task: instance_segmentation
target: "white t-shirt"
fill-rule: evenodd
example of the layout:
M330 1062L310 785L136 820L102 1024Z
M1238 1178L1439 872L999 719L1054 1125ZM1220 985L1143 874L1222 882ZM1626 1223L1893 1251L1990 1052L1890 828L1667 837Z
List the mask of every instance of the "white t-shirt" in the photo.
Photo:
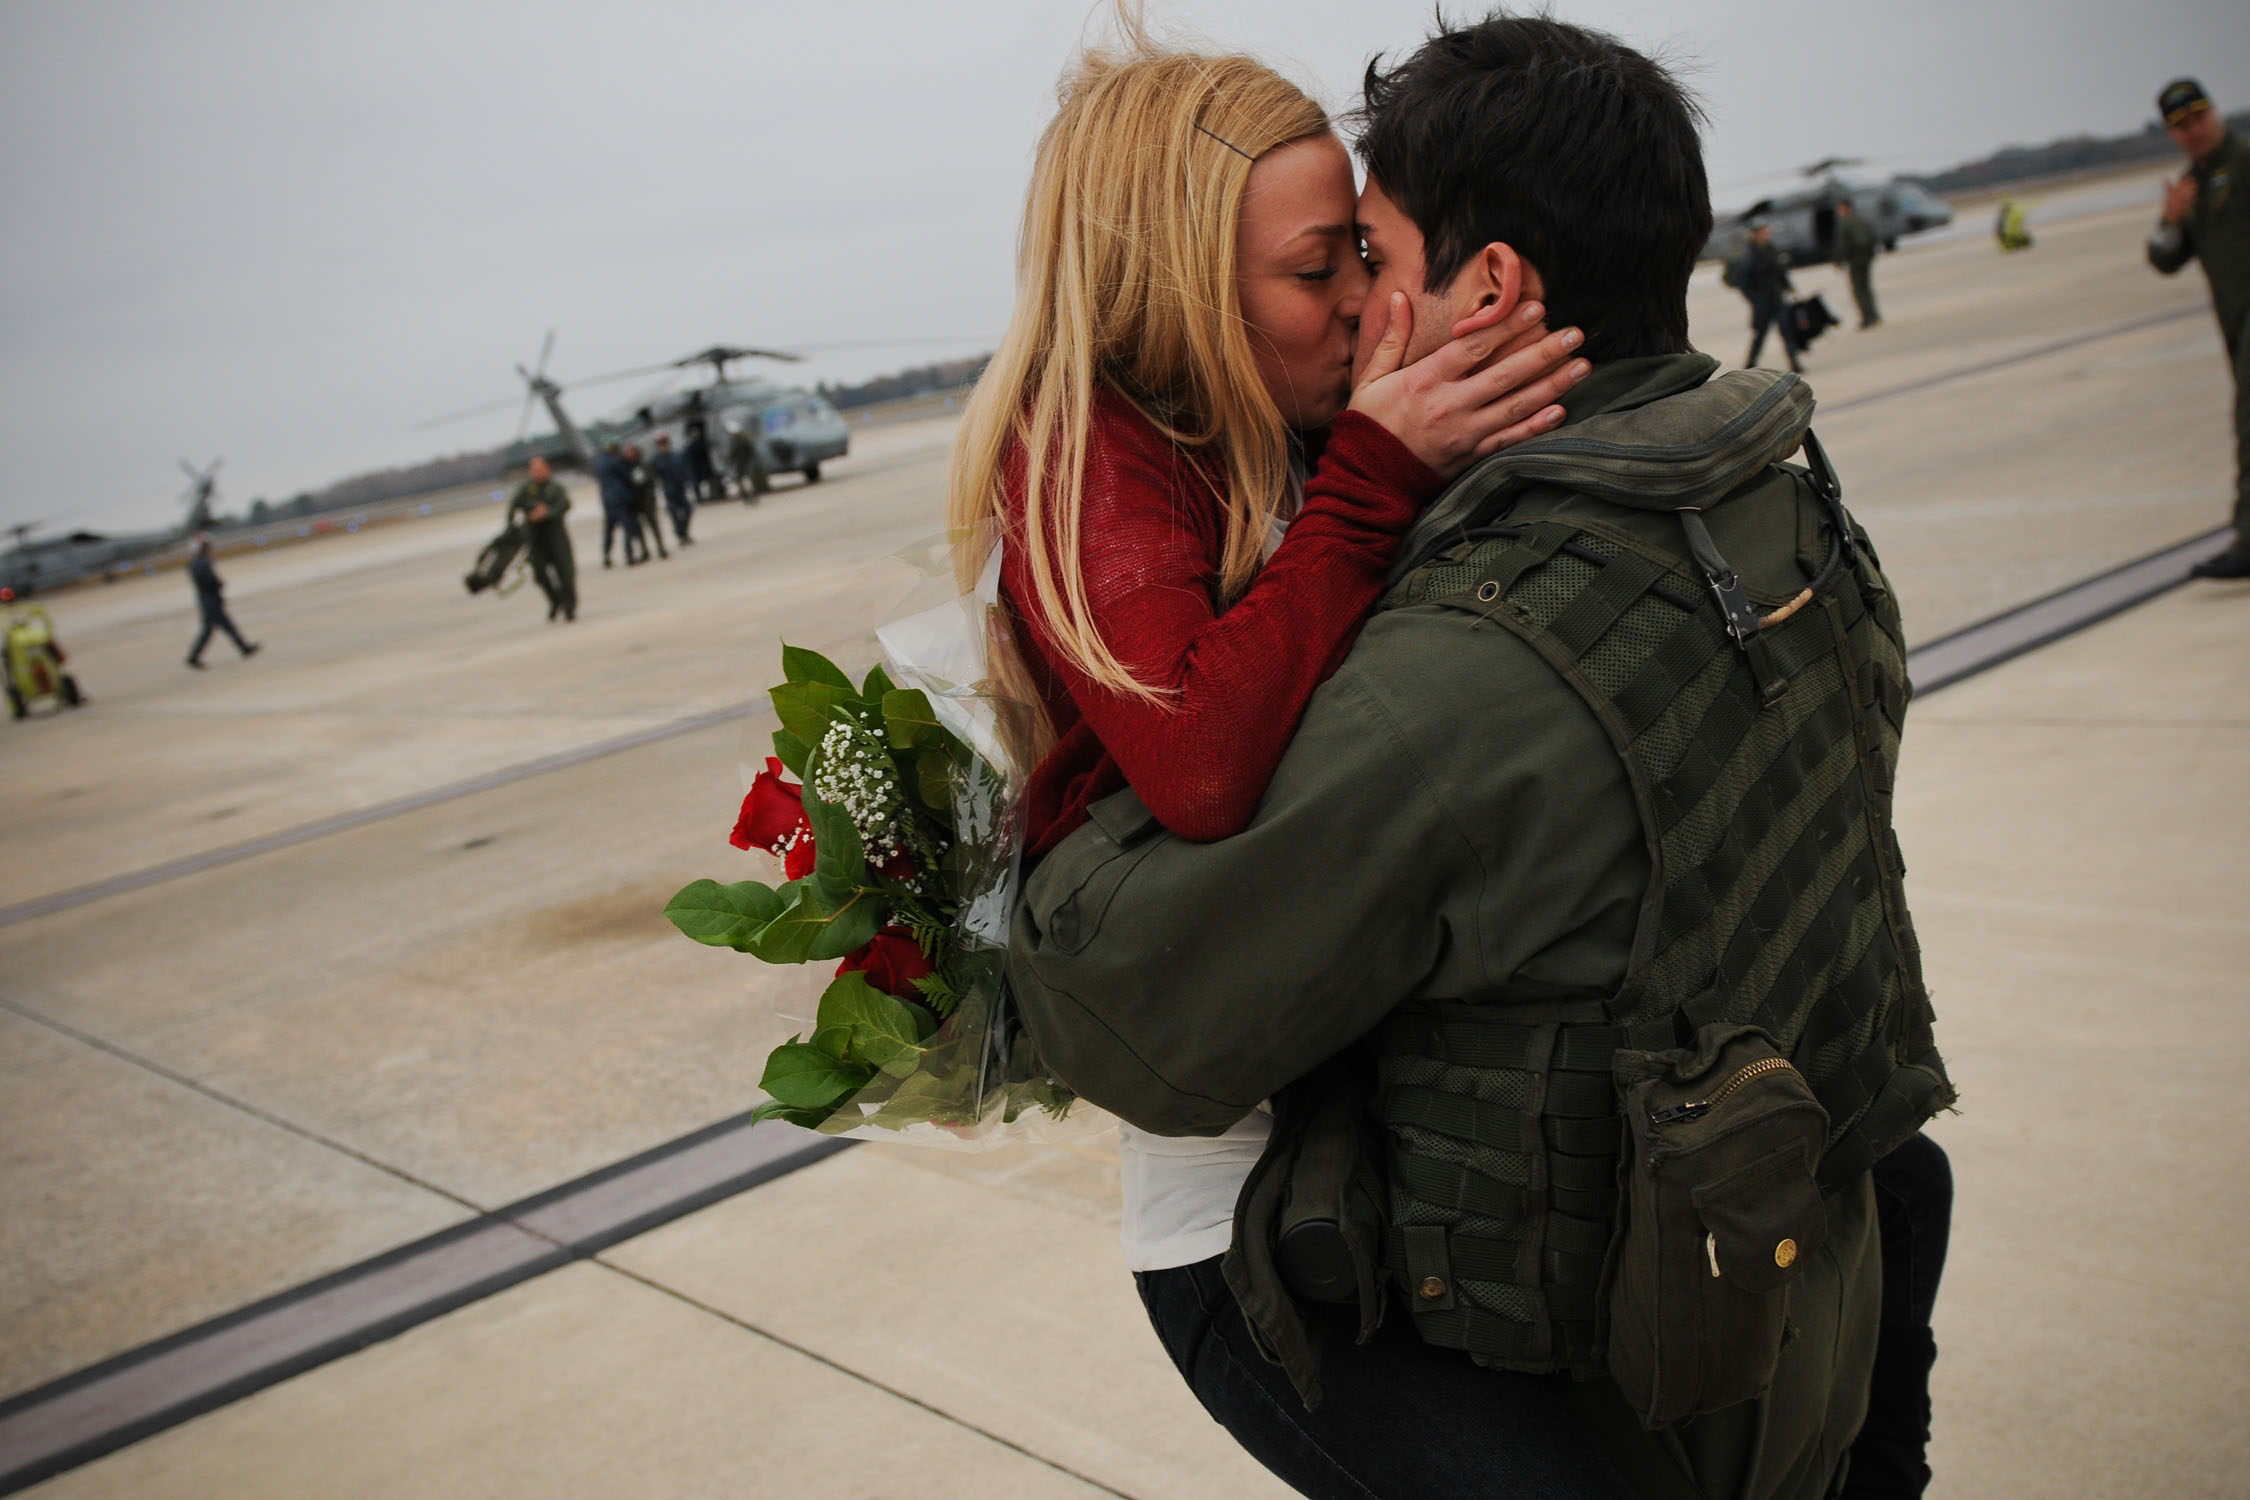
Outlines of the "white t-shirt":
M1265 1149L1274 1122L1269 1106L1262 1104L1219 1137L1164 1137L1121 1124L1119 1150L1122 1190L1121 1243L1128 1269L1135 1272L1168 1269L1193 1264L1224 1253L1232 1238L1232 1216L1244 1182Z
M1121 1241L1128 1269L1135 1272L1168 1269L1197 1263L1224 1253L1232 1239L1232 1216L1244 1182L1267 1146L1273 1123L1270 1104L1264 1103L1218 1137L1167 1137L1153 1135L1121 1122L1119 1147L1122 1188ZM1292 448L1288 491L1262 548L1269 561L1302 504L1306 474L1302 455Z

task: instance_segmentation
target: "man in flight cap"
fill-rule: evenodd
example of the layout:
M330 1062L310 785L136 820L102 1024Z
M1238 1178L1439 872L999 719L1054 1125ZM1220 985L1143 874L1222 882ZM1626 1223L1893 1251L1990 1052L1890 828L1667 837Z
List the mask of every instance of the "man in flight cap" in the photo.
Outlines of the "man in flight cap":
M2234 524L2237 538L2227 551L2195 567L2197 577L2250 578L2250 145L2230 127L2196 79L2181 78L2165 86L2157 100L2166 131L2190 161L2187 172L2166 186L2161 219L2146 249L2150 263L2165 275L2175 273L2192 259L2202 261L2234 377L2238 469Z

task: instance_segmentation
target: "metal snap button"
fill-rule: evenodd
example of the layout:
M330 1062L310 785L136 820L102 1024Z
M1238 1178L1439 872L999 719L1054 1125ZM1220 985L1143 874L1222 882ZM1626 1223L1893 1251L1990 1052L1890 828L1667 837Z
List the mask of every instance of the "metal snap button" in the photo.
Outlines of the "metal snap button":
M1774 1260L1777 1266L1785 1269L1792 1265L1798 1254L1798 1247L1794 1238L1784 1238L1776 1246L1774 1252Z
M1447 1292L1447 1283L1440 1277L1433 1275L1427 1277L1421 1282L1419 1290L1422 1297L1433 1300L1444 1297Z

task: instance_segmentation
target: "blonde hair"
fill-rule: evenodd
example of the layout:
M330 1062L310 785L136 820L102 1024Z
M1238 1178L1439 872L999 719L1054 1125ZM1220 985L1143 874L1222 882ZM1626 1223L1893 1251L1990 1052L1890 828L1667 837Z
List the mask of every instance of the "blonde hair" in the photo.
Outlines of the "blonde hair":
M1136 679L1094 627L1080 557L1080 527L1092 403L1099 384L1127 398L1192 458L1224 510L1221 592L1230 601L1249 585L1288 484L1289 449L1283 416L1259 375L1236 284L1237 215L1253 160L1277 146L1326 131L1327 116L1301 89L1249 57L1158 50L1129 11L1122 50L1084 52L1060 82L1058 112L1039 140L1019 246L1017 297L1008 331L966 406L948 477L949 524L964 588L1010 529L1003 479L1012 444L1021 445L1024 479L1019 538L1035 604L1056 648L1092 681L1114 691L1155 699L1160 689Z

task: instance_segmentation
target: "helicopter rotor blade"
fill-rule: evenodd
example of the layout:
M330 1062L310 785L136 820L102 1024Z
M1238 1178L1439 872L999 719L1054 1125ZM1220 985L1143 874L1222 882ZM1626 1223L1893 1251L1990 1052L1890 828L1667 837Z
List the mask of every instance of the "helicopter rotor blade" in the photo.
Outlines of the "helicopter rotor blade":
M545 369L555 341L556 329L550 328L546 333L539 357L534 367L536 375L543 378Z
M193 480L199 480L201 476L188 461L183 458L178 461L181 469Z
M415 424L414 430L418 431L504 410L516 405L519 398L512 395L505 398L423 421Z
M575 389L670 371L676 367L674 361L651 365L613 372L571 382L570 388Z
M520 413L514 441L520 443L523 439L530 420L536 396L536 390L527 388Z

